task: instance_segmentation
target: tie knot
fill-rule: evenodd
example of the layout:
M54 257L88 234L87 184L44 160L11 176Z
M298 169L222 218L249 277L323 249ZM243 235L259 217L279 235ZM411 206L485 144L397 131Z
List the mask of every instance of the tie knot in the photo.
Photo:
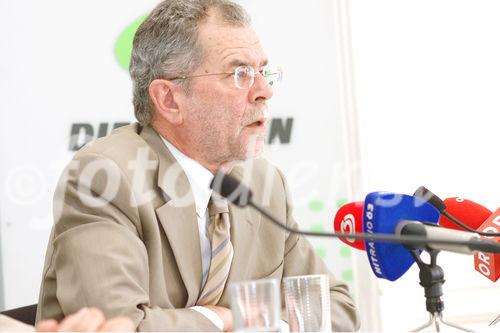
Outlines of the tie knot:
M214 216L218 214L227 213L229 212L228 205L228 203L226 199L214 196L213 195L210 199L208 207L210 217Z

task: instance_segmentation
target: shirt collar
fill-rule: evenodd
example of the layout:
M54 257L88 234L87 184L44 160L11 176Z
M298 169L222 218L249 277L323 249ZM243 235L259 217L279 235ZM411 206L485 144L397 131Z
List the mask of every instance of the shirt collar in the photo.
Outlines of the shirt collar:
M185 173L191 186L195 202L197 216L202 218L206 213L206 211L212 192L209 185L213 178L213 174L199 163L184 154L167 140L161 136L163 141L176 160L179 162Z

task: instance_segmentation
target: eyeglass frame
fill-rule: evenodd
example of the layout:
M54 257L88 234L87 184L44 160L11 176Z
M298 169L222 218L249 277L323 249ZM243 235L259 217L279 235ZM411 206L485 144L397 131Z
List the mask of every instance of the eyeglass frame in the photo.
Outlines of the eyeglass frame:
M232 72L210 73L193 75L185 76L180 76L169 78L163 78L166 80L182 80L192 78L211 76L220 75L233 75L234 83L236 88L244 90L245 89L250 89L254 85L255 81L255 77L259 72L266 80L266 82L272 86L267 80L263 73L266 69L271 67L267 65L261 70L256 71L254 67L249 65L242 65L235 68ZM252 76L252 82L249 87L245 88L240 87L237 83L238 79L237 78L237 71L242 68L251 69ZM281 82L283 76L283 72L280 67L276 67L277 70L269 75L274 75L279 74L279 80L276 82Z

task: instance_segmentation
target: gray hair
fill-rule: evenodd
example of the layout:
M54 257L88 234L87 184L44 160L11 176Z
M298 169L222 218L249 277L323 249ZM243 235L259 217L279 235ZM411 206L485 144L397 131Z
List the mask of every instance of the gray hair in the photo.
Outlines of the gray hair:
M133 102L135 116L142 126L150 125L153 114L149 95L149 85L155 79L190 75L202 62L203 58L203 48L198 42L198 32L200 24L207 19L210 9L216 9L219 16L224 22L232 26L250 26L250 18L244 9L239 5L227 0L164 0L156 7L139 27L134 38L131 60L129 69L133 85ZM182 81L183 88L188 89L188 82Z

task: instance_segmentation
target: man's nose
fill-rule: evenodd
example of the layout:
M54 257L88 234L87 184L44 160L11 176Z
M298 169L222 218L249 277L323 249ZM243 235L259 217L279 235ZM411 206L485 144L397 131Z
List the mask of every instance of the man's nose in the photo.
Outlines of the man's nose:
M251 103L254 103L258 101L271 99L273 96L273 87L269 84L264 76L259 72L258 72L255 77L254 83L249 92L249 98Z

